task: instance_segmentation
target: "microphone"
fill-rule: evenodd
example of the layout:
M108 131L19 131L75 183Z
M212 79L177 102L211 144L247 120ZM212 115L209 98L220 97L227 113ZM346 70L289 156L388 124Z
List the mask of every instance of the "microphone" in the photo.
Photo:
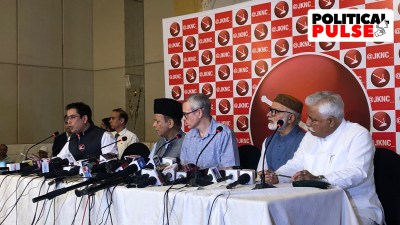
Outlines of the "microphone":
M101 149L102 149L109 146L121 141L126 141L127 139L126 135L125 137L124 135L121 139L106 145L101 147Z
M158 152L166 145L176 140L181 138L182 136L181 132L180 134L179 132L175 137L170 140L166 142L158 148L155 152L153 156L155 156L153 157L157 156Z
M274 187L275 186L270 185L265 182L265 175L264 170L265 172L265 167L266 153L271 142L275 134L280 127L283 126L284 122L283 120L278 120L277 123L277 127L274 131L270 139L269 139L264 152L262 160L262 172L260 176L261 182L261 183L256 185L254 189L262 189Z
M177 163L175 163L171 165L166 167L162 172L164 176L164 180L168 183L175 180L176 176L176 171L177 173L178 167L179 167Z
M152 176L150 176L150 177L142 181L137 184L137 188L144 188L148 186L155 185L157 182L157 178L156 178Z
M25 155L25 160L29 159L28 158L28 154L31 149L36 146L53 137L55 137L59 135L59 133L60 132L56 131L55 132L51 134L52 135L40 141L28 148L28 149Z
M232 183L228 184L226 188L229 189L231 189L235 187L239 184L243 185L249 182L250 180L250 175L246 173L245 173L241 175L240 175L237 181L236 181Z
M196 170L195 174L194 181L192 181L190 182L193 187L194 187L198 186L196 185L197 179L197 174L198 162L200 157L204 151L210 143L215 137L215 136L223 130L223 127L222 126L218 126L216 129L216 132L203 148L200 152L197 158L196 159L195 165Z

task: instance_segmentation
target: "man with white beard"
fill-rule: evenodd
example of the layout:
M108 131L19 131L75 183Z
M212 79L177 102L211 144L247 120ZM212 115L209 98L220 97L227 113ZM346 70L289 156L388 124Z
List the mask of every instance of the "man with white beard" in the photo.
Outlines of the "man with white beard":
M283 125L279 128L269 144L268 149L265 148L271 136L268 136L264 141L262 145L262 151L257 170L259 175L265 170L269 169L273 171L277 170L280 166L284 165L288 160L292 158L304 136L305 132L299 127L303 105L301 101L287 94L278 94L272 103L267 114L268 122L268 128L274 131L277 127L278 120L283 120ZM264 153L267 149L265 166L263 169L262 167Z

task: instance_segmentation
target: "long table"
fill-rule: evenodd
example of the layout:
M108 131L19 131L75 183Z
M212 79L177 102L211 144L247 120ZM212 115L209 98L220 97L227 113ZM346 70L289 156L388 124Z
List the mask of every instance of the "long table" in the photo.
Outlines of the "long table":
M250 189L255 185L240 186L230 191L220 184L209 186L200 190L176 185L169 190L167 201L165 198L165 194L169 187L128 188L121 186L98 192L90 198L87 196L77 197L73 191L69 192L54 199L33 203L31 199L55 189L55 185L49 186L48 181L35 177L21 177L16 175L6 176L2 175L0 179L0 224L11 225L24 225L35 224L52 224L63 225L78 224L153 225L167 224L167 218L170 225L204 225L208 224L217 225L277 224L288 225L310 225L314 224L335 225L344 224L355 225L359 224L344 190L333 188L325 190L303 187L292 187L288 184L280 184L275 188L255 190ZM76 180L61 184L58 188L80 182Z

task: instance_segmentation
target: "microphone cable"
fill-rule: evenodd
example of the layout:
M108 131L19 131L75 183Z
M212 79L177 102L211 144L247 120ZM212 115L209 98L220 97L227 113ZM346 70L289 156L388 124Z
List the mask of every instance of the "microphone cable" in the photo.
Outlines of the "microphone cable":
M34 177L36 178L32 178L28 183L23 190L21 194L17 199L14 205L6 210L6 213L11 207L11 210L4 216L0 218L4 218L0 223L1 224L3 224L5 220L6 220L13 210L17 205L23 194L31 182L35 179L40 178L38 177ZM9 198L15 193L16 193L17 190L19 185L16 186L18 187L15 190L6 201L8 201ZM4 204L2 208L2 210L5 205L6 204ZM18 178L19 181L20 178L22 177ZM19 183L17 181L17 184Z
M75 220L81 204L83 199L84 198L80 198L80 201L78 206L76 209L76 201L75 203L75 212L71 225L74 225L75 224ZM76 200L79 198L77 196Z
M3 205L0 210L0 214L2 212L5 206L8 201L14 194L14 192L15 194L17 190L20 185L20 182L23 182L19 180L22 179L20 178L24 179L23 177L19 177L17 181L15 190L6 198ZM3 197L4 199L6 193L5 193L1 200L3 200ZM7 210L10 208L6 209L6 211L5 215L7 212ZM4 216L1 216L3 217L0 217L1 220ZM0 224L2 224L1 222Z
M167 218L166 217L167 223L165 223L169 225L169 212L168 208L169 198L169 193L171 189L172 191L172 188L174 185L173 183L166 191L164 195L164 200L163 204L164 202L163 219L163 225L165 224L164 222L165 214ZM185 184L184 186L178 188L174 188L173 190L179 190L187 187L189 185ZM171 208L171 214L172 212L172 206Z
M34 225L35 219L36 221L36 216L38 208L38 203L36 203L36 206L34 216L32 220L31 225ZM41 191L41 190L45 182L45 180L43 180L41 186L39 190L39 196Z
M48 200L44 201L44 202L40 211L38 219L36 221L35 225L37 225L40 220L41 220L44 215L45 209L48 202ZM47 194L50 188L50 185L47 189ZM51 204L50 206L49 210L51 208Z
M216 203L216 201L219 197L224 195L225 194L227 193L222 193L218 195L214 198L214 199L211 206L209 215L207 225L209 225L210 224L211 216L214 204ZM224 221L225 216L227 212L228 207L227 206L227 202L230 196L231 191L228 191L228 195L226 199L226 209L224 213L223 220ZM225 222L224 223L225 225Z
M82 217L82 223L81 224L83 225L84 223L84 219L86 214L86 210L89 204L90 200L90 196L88 196L88 198L86 202L86 205L85 205ZM90 223L90 217L89 219L89 225Z

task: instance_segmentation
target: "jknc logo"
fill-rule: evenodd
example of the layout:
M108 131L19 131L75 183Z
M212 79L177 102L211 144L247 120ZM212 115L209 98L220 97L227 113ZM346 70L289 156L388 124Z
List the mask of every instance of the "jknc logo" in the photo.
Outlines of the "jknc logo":
M308 10L308 23L309 27L308 40L314 42L393 42L394 35L393 26L393 11L388 9L372 10L364 9L352 10L354 9L322 10Z

